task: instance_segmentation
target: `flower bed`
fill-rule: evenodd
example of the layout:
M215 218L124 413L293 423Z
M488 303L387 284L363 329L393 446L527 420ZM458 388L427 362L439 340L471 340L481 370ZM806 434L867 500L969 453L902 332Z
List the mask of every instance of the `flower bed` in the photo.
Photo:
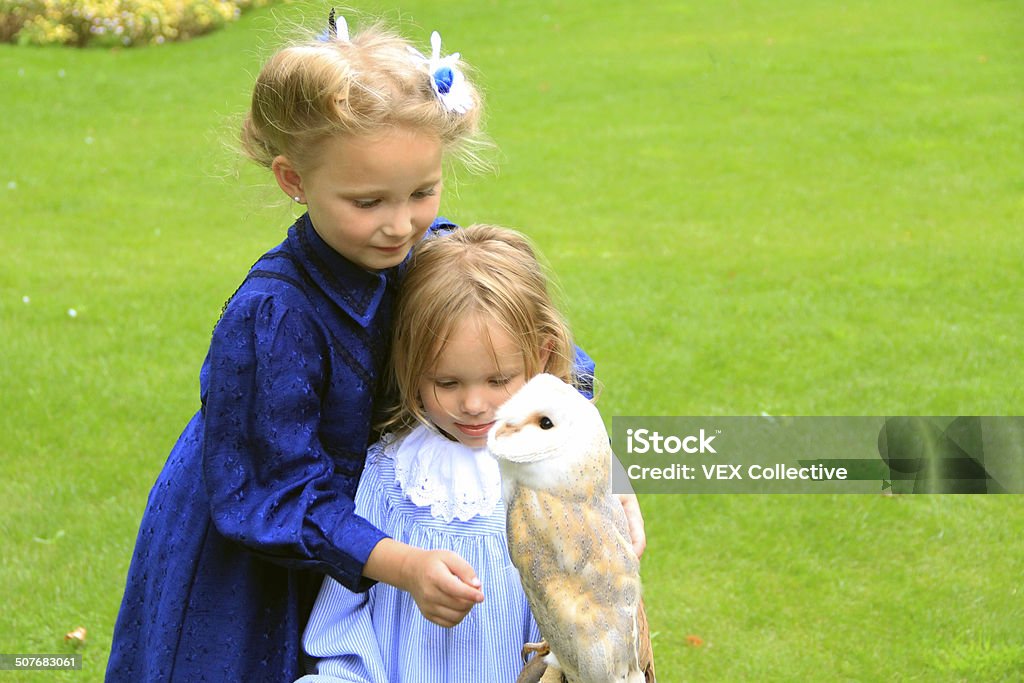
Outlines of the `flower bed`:
M119 45L159 44L168 41L185 40L217 29L238 18L244 9L267 4L271 0L0 0L0 41L40 45L59 44L83 47L90 44Z

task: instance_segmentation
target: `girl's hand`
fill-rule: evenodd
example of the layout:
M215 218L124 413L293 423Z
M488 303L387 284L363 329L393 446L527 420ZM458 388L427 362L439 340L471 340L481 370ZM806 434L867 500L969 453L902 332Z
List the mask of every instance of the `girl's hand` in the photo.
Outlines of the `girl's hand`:
M616 494L625 512L629 531L633 549L638 558L641 557L646 547L646 537L644 527L644 522L636 495L632 494Z
M455 553L441 550L415 550L406 557L402 573L407 577L404 589L411 594L424 617L434 623L444 627L451 627L461 622L473 606L483 601L484 597L480 589L481 583L472 567Z
M455 553L441 550L425 550L407 545L386 537L375 546L364 567L363 573L366 577L387 583L411 594L424 617L434 623L444 627L450 627L460 623L472 607L484 600L480 582L471 566Z

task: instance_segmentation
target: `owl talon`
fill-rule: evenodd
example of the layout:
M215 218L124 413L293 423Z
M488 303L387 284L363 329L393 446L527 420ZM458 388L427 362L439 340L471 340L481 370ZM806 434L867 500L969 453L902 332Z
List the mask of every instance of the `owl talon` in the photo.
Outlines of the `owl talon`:
M538 657L542 657L547 655L550 653L550 649L546 641L541 641L537 643L525 643L522 649L522 656L524 663L528 660L530 654L534 654Z
M525 664L515 683L542 683L549 673L548 665L543 658L551 651L547 643L543 641L536 643L526 643L522 648L522 659ZM534 652L535 656L529 657L530 653Z

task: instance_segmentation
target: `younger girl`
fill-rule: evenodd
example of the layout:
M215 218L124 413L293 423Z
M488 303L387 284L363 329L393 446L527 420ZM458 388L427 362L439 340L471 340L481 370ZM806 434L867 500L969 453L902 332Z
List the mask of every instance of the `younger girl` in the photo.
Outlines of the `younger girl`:
M354 513L353 495L364 464L378 379L385 360L398 267L428 229L446 224L436 219L442 186L442 156L477 135L481 101L454 56L442 59L437 35L430 60L411 50L406 40L374 27L350 38L342 22L325 39L284 49L270 59L257 79L242 137L246 151L271 171L285 194L309 210L289 229L287 238L258 261L226 305L199 375L201 406L177 441L150 495L130 567L107 670L107 681L287 681L302 675L300 636L324 574L357 592L380 580L406 590L427 619L444 626L456 623L483 598L473 567L451 552L417 550L398 543Z
M381 583L364 593L354 593L333 579L326 579L303 637L307 653L319 659L317 673L301 681L356 681L374 683L448 683L513 682L522 668L521 647L541 639L508 553L498 465L486 451L486 439L497 409L530 378L545 371L578 384L592 378L574 376L574 349L568 328L549 297L546 279L528 242L517 232L481 224L425 241L414 250L396 311L392 357L398 400L386 424L391 431L372 447L356 496L356 512L397 540L419 547L449 550L466 559L477 571L486 599L453 629L443 629L421 617L409 595Z

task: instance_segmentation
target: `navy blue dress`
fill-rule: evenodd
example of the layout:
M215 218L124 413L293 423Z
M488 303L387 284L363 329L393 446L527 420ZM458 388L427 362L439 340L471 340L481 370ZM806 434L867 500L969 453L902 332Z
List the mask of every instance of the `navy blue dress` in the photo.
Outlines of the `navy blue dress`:
M362 577L363 565L383 533L354 513L354 496L371 438L371 417L388 343L398 268L371 274L348 261L322 242L305 214L290 229L285 241L259 259L228 304L214 331L209 351L200 373L201 408L181 434L151 492L141 525L115 630L107 672L107 681L290 681L302 675L300 637L325 573L352 590L363 591L373 583ZM431 229L456 227L439 218Z

